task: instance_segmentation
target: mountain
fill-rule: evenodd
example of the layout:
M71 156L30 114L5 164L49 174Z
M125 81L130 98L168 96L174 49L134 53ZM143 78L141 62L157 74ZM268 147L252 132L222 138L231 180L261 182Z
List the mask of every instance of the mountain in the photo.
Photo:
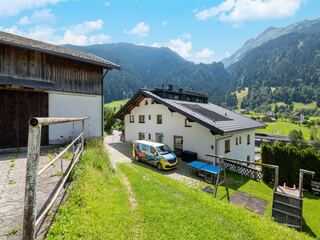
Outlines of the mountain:
M177 88L181 88L208 93L211 100L216 102L220 102L224 100L224 96L232 81L230 76L222 63L202 64L195 64L184 59L168 48L157 48L135 45L127 43L112 43L110 44L104 44L88 46L79 46L67 45L67 47L81 51L91 53L121 65L121 71L111 71L107 75L104 86L104 96L106 102L128 98L134 95L139 88L145 87L150 88L155 87L159 87L163 84L167 85L172 84Z
M280 101L286 103L299 102L308 103L318 100L320 91L320 27L311 31L302 31L306 29L301 28L299 32L292 32L269 41L249 51L237 62L227 68L233 79L233 89L243 89L249 86L249 93L243 102L243 107L256 108L264 104Z
M279 28L271 27L266 30L255 38L249 40L239 49L229 57L223 60L224 66L228 67L242 59L243 56L251 50L264 44L271 40L273 40L285 35L292 33L299 33L303 34L303 33L307 34L311 33L320 32L320 18L313 20L305 20L285 27Z

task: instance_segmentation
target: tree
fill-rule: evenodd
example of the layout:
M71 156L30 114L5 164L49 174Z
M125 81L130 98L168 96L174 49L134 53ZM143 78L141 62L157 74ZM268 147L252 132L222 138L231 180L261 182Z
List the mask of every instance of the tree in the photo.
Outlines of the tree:
M303 139L303 135L300 129L299 131L296 130L292 130L291 132L290 130L289 137L291 144L297 147L301 147L303 143L304 137Z
M108 133L110 133L110 130L111 132L113 126L116 122L116 120L114 116L115 116L115 112L111 109L109 108L105 108L104 111L104 131Z

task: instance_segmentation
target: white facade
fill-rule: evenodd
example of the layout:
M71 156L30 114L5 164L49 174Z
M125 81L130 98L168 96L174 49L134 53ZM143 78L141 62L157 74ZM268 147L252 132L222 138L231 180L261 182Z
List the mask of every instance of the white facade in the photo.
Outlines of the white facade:
M174 149L174 136L183 136L183 150L197 152L199 159L208 160L212 160L211 158L206 156L206 154L214 154L244 160L249 160L254 161L255 152L254 137L255 131L253 130L233 132L224 136L218 135L212 135L209 129L195 122L187 123L192 127L185 127L185 121L186 117L179 113L170 111L167 107L161 104L151 104L152 100L150 98L146 98L128 114L124 117L125 131L125 140L129 142L139 139L139 133L144 133L146 140L156 141L156 133L160 133L163 134L163 143L167 144L172 149ZM225 152L225 141L230 139L230 152ZM157 124L157 115L162 115L162 124ZM139 115L144 115L145 123L139 123ZM247 136L250 135L250 144L247 144ZM133 116L134 122L130 122L130 116ZM238 146L235 142L238 141ZM241 138L241 145L240 142L240 136ZM148 103L146 106L146 100ZM149 121L149 115L151 119Z
M75 93L55 92L48 92L49 98L48 102L49 104L48 108L49 117L89 117L89 119L85 121L85 137L102 137L103 118L102 113L103 108L102 103L102 96L98 95L82 94ZM79 121L74 123L68 123L53 125L49 125L49 144L53 144L62 143L79 134L81 130L81 124Z

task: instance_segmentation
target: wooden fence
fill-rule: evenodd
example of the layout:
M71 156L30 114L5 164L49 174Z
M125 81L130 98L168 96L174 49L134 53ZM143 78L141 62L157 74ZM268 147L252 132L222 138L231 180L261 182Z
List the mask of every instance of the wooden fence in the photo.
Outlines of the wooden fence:
M27 158L26 179L25 192L24 208L23 231L23 240L31 240L35 239L35 229L45 217L53 205L60 193L72 170L78 161L84 149L84 121L89 118L30 118L29 123L28 147ZM40 155L41 139L41 132L42 126L47 126L53 124L58 124L67 123L70 122L81 122L81 133L66 147L53 159L44 167L38 172L38 164ZM48 200L46 207L38 216L36 214L38 177L49 168L68 151L72 147L73 149L73 155L72 160L68 168L63 174L62 179L59 186L57 187Z

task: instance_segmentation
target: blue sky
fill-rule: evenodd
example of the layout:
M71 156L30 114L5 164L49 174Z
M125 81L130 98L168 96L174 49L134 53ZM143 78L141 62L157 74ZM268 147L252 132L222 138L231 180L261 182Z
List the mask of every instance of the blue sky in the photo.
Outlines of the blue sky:
M312 19L320 17L320 0L205 0L201 1L179 0L75 0L0 0L0 6L1 30L57 44L67 44L85 45L114 42L127 42L155 47L166 46L170 48L186 59L196 62L206 62L218 61L232 53L243 45L246 40L256 36L270 26L281 27L305 19Z

